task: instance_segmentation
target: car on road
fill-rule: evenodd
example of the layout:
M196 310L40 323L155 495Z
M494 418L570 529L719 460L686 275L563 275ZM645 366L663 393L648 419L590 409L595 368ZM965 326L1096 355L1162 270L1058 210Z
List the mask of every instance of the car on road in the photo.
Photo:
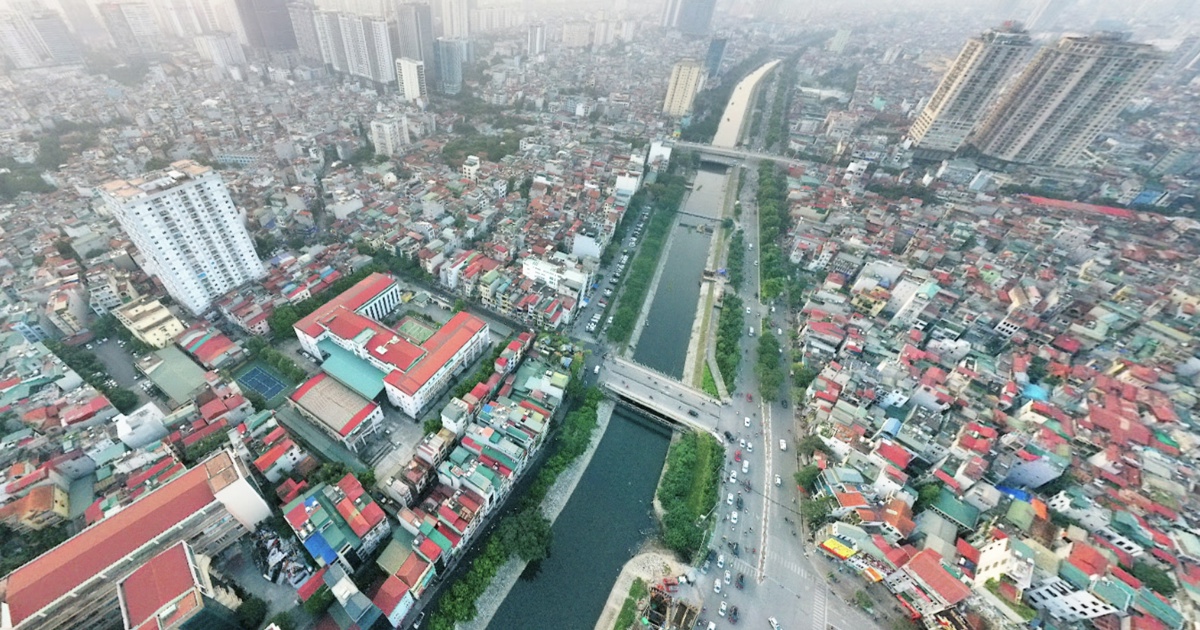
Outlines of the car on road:
M724 571L724 584L729 584L731 581L731 575L729 570Z
M746 314L751 314L752 312L752 311L751 307L746 307Z
M750 427L751 425L751 421L749 417L745 417L744 420L744 426L746 427Z
M781 479L780 475L775 475L774 479L776 487L781 486Z
M611 297L613 293L613 289L610 287L611 288L606 288L603 294L606 297Z
M749 461L747 460L743 460L742 465L742 473L744 474L748 474L749 468Z
M709 623L708 621L708 625L706 630L716 630L717 627L715 622L710 621Z
M756 258L756 260L754 260L754 266L758 267L759 266L759 262Z
M418 614L413 623L411 627L412 630L416 630L419 629L426 615L425 611L423 611Z
M728 493L727 500L727 505L733 505L734 501L734 494L732 493Z
M739 515L739 513L735 511L730 514L730 519L732 524L735 525L738 523Z
M740 437L739 442L739 446L743 448L745 448L746 444L746 440Z
M693 417L698 417L698 413L697 411L693 409L689 409L687 414Z
M737 483L737 471L735 470L730 472L729 479L729 483L733 484Z
M775 617L769 617L768 621L772 630L781 630L781 627Z
M744 587L744 573L739 573L736 580L736 587L741 591Z
M734 438L734 436L728 430L724 430L723 434L728 442L732 442Z
M92 351L94 347L93 344L89 343L87 344L86 345L86 349L90 351L91 349Z
M739 510L743 509L744 505L743 497L739 496L737 498L737 507ZM735 542L735 554L736 556L736 551L737 545Z
M714 593L718 593L717 594L721 593L721 581L719 578L714 581Z
M753 443L748 441L747 446L747 451L751 453L753 452Z
M740 462L742 459L742 455L741 450L735 450L735 457L734 455L735 462Z
M779 441L780 450L782 451L786 451L787 447L786 440L781 438Z
M717 564L718 568L722 568L723 569L725 565L725 562L723 554L719 554L717 558Z
M747 392L745 395L745 397L748 402L752 402L753 398L751 393Z
M722 601L718 611L719 617L725 617L728 609L728 605L726 601ZM717 586L715 590L719 593L719 580Z

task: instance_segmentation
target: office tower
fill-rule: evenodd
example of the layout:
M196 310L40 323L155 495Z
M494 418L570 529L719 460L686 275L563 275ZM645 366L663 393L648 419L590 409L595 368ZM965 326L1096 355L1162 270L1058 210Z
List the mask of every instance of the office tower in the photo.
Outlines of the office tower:
M288 11L299 54L304 59L322 61L321 47L317 32L315 9L312 5L297 3L288 5Z
M112 2L100 4L97 8L115 46L119 51L129 54L143 54L157 52L162 36L153 7L147 2L133 1L131 2Z
M421 61L432 67L434 56L434 44L435 40L431 10L429 4L409 3L398 5L396 12L396 20L398 29L399 51L399 56Z
M243 27L248 45L253 48L274 51L296 50L297 46L296 36L293 29L286 0L235 0L238 15Z
M471 34L469 21L471 6L470 0L437 0L438 13L435 22L440 27L434 29L440 38L468 40Z
M527 47L526 49L528 57L533 58L546 53L546 28L544 23L539 22L528 25L527 30Z
M922 151L949 153L960 149L973 129L985 115L1007 79L1016 73L1032 49L1032 44L1027 32L1014 25L1007 25L1003 30L990 30L968 40L951 67L943 77L928 103L915 120L909 133L915 148ZM940 157L931 153L929 157Z
M663 109L663 113L672 117L680 117L690 113L694 99L703 84L703 68L699 62L695 60L688 59L676 63L673 68Z
M193 40L200 57L220 67L244 66L247 61L241 45L235 35L228 33L214 32L196 36Z
M64 64L81 63L83 59L79 48L65 21L59 14L51 11L47 11L30 15L29 21L42 43L52 62L56 64Z
M1073 166L1093 139L1107 127L1164 62L1164 56L1150 45L1133 43L1118 34L1105 33L1091 36L1064 37L1057 44L1041 49L987 117L972 143L985 155L1002 161L1060 166Z
M404 147L410 144L410 140L407 119L403 116L373 120L370 125L370 136L376 155L384 155L393 157L401 154Z
M705 67L706 73L708 78L714 78L719 72L728 40L725 38L714 38L710 43L706 56Z
M435 64L438 76L438 90L442 93L448 95L458 94L462 90L463 76L463 65L466 59L467 47L467 41L456 39L438 38L435 43Z
M145 258L149 270L158 277L175 300L197 316L204 313L216 298L241 285L264 275L265 270L255 251L252 241L220 175L208 167L189 160L181 160L164 170L147 173L137 179L112 181L100 187L101 196L108 210L118 221Z
M410 102L427 98L428 93L425 62L419 60L403 57L396 60L396 70L400 99Z

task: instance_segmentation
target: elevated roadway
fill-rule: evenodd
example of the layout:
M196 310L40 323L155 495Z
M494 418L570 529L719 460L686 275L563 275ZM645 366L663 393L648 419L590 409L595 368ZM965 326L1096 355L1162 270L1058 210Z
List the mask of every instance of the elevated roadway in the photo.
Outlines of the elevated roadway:
M673 146L679 148L693 150L703 154L744 161L768 160L783 164L791 164L797 160L780 155L751 151L742 149L718 147L707 144L683 141L676 141Z

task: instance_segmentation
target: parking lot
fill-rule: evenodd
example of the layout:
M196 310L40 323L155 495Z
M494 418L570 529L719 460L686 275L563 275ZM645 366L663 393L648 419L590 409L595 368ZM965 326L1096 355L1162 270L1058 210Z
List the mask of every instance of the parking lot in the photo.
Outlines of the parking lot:
M153 400L140 385L142 380L141 376L134 367L135 359L126 348L119 345L116 338L111 338L106 342L95 341L91 343L91 350L106 368L109 376L115 381L119 387L132 391L138 396L139 406ZM166 408L160 404L160 408Z

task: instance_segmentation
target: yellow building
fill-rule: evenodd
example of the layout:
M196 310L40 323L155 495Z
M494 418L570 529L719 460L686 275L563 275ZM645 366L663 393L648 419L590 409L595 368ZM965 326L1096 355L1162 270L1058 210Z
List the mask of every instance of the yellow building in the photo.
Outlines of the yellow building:
M173 342L174 338L185 330L184 324L178 319L159 301L148 296L143 296L113 311L118 321L133 334L135 338L155 348L162 348Z

